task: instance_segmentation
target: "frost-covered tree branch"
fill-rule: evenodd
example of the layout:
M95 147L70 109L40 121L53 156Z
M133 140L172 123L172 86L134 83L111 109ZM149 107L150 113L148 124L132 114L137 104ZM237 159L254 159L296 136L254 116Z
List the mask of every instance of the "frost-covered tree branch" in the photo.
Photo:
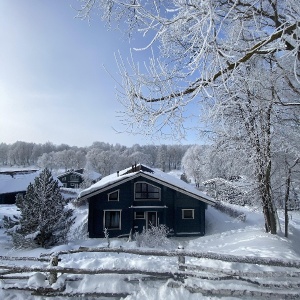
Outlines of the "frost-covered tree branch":
M155 132L161 132L166 127L180 138L185 135L184 126L178 124L191 117L187 112L191 106L202 102L202 97L209 94L211 98L218 96L226 87L228 80L233 80L237 76L246 76L240 71L246 68L252 59L264 60L271 56L275 58L279 64L288 59L293 72L293 80L299 90L300 29L299 24L300 17L299 0L276 1L262 0L208 0L198 1L194 0L184 1L178 0L166 1L156 0L152 1L132 0L81 0L82 5L78 12L78 17L86 18L99 9L104 20L119 27L128 32L135 40L144 41L144 45L133 49L137 51L144 51L149 56L149 60L140 65L134 57L127 61L122 58L118 59L119 68L122 79L122 89L118 91L118 96L124 107L123 121L130 132L137 125L136 132L142 132L148 134ZM300 106L299 101L284 101L280 104L287 106Z

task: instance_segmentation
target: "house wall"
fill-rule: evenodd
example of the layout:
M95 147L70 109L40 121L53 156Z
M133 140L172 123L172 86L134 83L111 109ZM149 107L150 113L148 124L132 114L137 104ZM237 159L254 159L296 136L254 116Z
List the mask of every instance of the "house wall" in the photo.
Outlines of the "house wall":
M159 224L164 224L170 228L175 235L183 236L192 234L197 235L205 235L205 210L206 204L153 181L143 178L134 179L122 184L115 188L107 190L94 196L89 199L89 237L104 237L104 210L121 210L121 229L113 229L109 230L109 237L116 237L122 235L129 234L131 230L141 232L146 225L147 216L147 212L157 212L157 217ZM161 189L161 201L153 200L134 201L134 183L142 181L151 184ZM182 209L194 209L194 219L182 219ZM108 201L108 194L119 189L119 201ZM134 212L145 212L145 219L134 219Z
M0 204L15 204L16 202L16 195L19 194L25 195L25 192L14 192L16 193L12 193L0 194Z
M113 229L109 230L109 236L114 237L129 233L133 225L133 210L129 208L132 204L133 194L133 190L131 190L131 184L125 183L120 185L116 188L110 189L102 193L97 194L89 199L89 222L88 227L89 233L89 237L104 237L104 210L121 210L121 230ZM118 190L119 192L119 201L108 201L108 194Z
M174 223L175 227L174 232L175 230L175 235L180 235L184 236L188 234L201 235L205 235L205 211L206 207L205 203L199 201L180 193L177 193L175 204L175 215L174 219L181 221ZM192 209L194 212L194 219L182 219L183 209Z
M69 173L62 176L57 177L64 186L64 187L69 188L79 188L80 185L83 181L82 177L80 175L72 173Z

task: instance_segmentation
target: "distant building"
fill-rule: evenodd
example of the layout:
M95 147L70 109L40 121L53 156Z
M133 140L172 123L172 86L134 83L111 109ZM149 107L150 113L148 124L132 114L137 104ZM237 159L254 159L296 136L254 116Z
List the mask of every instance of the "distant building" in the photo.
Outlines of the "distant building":
M73 170L73 169L58 175L57 178L62 184L64 188L71 188L76 189L80 188L81 184L85 181L87 180L91 182L91 184L92 184L98 181L101 177L99 173L91 171L89 173L82 168L81 169Z
M16 196L18 194L25 195L26 191L29 184L34 182L34 180L39 174L38 170L22 170L8 171L0 172L0 204L15 204Z

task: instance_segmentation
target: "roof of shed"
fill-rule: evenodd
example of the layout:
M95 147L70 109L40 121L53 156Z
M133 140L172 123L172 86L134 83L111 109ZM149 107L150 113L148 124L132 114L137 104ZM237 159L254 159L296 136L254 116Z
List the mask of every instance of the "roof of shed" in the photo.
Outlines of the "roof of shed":
M158 169L152 169L144 165L139 164L123 170L104 177L99 181L88 188L80 192L78 198L86 199L91 197L99 193L117 186L125 182L137 177L143 177L149 179L185 194L211 205L214 205L215 203L214 199L205 194L192 185L185 182L181 180Z

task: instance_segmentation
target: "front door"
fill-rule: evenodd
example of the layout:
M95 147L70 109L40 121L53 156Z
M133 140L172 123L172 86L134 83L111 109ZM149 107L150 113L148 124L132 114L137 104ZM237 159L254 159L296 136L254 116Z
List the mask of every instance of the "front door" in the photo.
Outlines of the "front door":
M149 227L150 222L151 223L153 227L154 225L156 228L157 224L157 212L150 211L152 212L146 212L146 229L150 228Z

